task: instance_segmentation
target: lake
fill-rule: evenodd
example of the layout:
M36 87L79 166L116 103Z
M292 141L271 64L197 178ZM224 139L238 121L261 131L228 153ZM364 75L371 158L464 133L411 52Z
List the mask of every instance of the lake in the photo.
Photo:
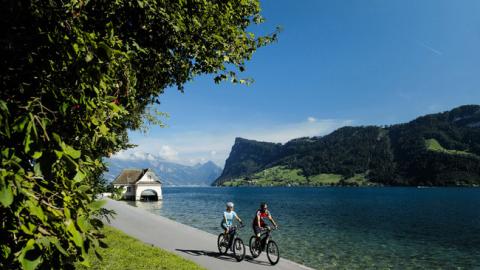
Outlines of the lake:
M307 188L256 188L252 187L238 188L166 188L162 190L165 199L161 202L129 202L134 205L185 224L216 234L222 231L219 227L225 203L232 200L235 204L235 210L247 225L242 231L241 236L246 243L251 235L251 222L260 202L266 201L273 216L279 224L280 229L274 232L273 237L279 245L282 256L317 269L334 269L339 268L352 269L391 268L396 269L441 268L480 269L480 188L347 188L343 187Z

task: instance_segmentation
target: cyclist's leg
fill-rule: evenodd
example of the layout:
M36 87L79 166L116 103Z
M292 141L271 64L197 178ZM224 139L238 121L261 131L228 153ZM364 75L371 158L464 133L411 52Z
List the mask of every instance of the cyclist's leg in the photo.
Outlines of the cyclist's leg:
M267 243L266 243L269 236L269 234L270 233L266 232L261 240L261 245L262 249L264 249ZM260 229L259 227L260 231L261 231L265 230L264 229L262 226Z
M261 228L255 225L253 225L253 230L254 234L257 238L258 239L259 239L261 234L262 230Z
M229 227L227 226L225 222L221 222L221 227L222 227L224 231L224 235L227 236L228 236Z
M229 228L228 233L229 237L229 241L228 244L229 248L233 250L233 240L234 242L236 232L234 228L230 227Z

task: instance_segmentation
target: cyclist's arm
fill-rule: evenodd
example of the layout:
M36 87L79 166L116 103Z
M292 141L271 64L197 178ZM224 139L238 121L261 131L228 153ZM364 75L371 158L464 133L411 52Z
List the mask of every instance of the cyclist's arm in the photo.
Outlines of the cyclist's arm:
M243 223L241 219L238 215L235 215L235 218L241 223Z
M257 211L257 225L260 229L262 227L261 224L260 220L261 220L260 212Z
M271 215L270 214L269 212L268 218L273 224L275 227L278 227L275 221Z

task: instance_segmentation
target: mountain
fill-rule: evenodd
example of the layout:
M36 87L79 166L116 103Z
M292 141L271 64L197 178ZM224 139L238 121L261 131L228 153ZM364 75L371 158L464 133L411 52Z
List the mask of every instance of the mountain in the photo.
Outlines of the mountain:
M422 116L408 123L382 127L375 126L343 127L323 137L300 138L292 140L284 144L276 144L237 138L222 173L213 184L230 186L245 185L369 185L445 186L460 185L480 185L480 105L465 105L446 112Z
M150 154L146 154L143 159L128 159L126 160L114 158L107 160L109 170L104 175L107 180L112 181L117 177L124 168L151 168L160 178L163 184L167 186L210 186L213 182L221 173L222 169L211 161L209 161L203 164L198 164L191 166L184 165L171 162Z

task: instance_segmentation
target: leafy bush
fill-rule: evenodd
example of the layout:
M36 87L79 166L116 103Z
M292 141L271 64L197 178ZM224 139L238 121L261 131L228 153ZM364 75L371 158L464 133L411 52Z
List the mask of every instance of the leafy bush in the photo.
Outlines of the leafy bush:
M215 74L216 83L229 78L233 82L249 82L236 77L236 70L243 71L245 63L257 48L273 41L277 33L259 38L246 30L250 24L263 22L258 1L202 1L192 0L182 1L128 0L106 1L51 0L19 1L4 1L0 13L0 141L2 145L0 156L0 222L0 269L71 268L74 261L79 260L88 265L87 254L89 249L101 245L101 222L95 215L102 205L93 199L101 175L105 167L102 158L129 147L127 129L141 129L144 122L161 124L152 108L166 87L176 86L182 91L184 83L199 74Z

